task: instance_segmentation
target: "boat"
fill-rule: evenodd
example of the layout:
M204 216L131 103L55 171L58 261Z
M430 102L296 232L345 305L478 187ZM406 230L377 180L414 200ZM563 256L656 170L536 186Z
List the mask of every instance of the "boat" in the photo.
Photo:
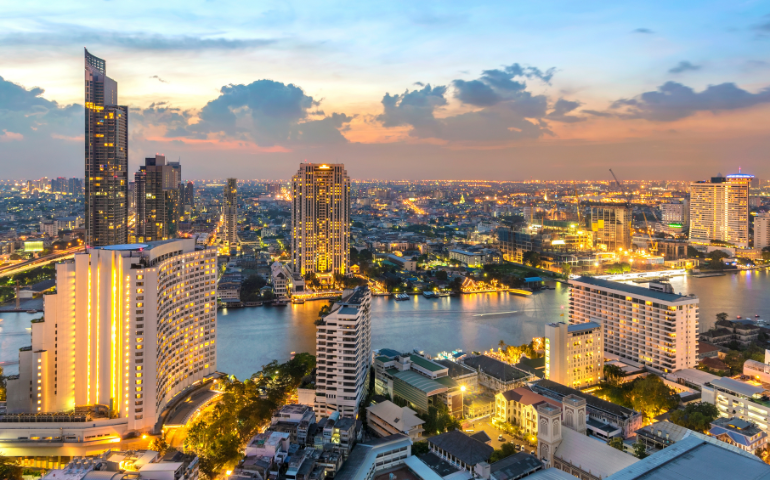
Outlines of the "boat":
M274 306L287 306L289 302L285 299L277 299L272 302L273 307Z
M31 314L37 313L37 310L27 310L26 313Z
M305 300L301 298L298 298L294 297L296 298L292 298L292 303L295 304L304 304L305 302Z
M738 314L737 319L741 319L743 318L739 315Z
M448 297L450 296L450 292L448 291L440 291L438 294L439 297Z
M409 295L408 295L405 293L398 293L400 294L395 294L394 297L396 301L404 301L409 300Z
M438 296L435 292L429 291L423 291L422 294L424 297L428 299L437 298Z
M755 318L759 318L760 316L761 315L757 314L756 313ZM1 319L0 319L1 322L3 320Z

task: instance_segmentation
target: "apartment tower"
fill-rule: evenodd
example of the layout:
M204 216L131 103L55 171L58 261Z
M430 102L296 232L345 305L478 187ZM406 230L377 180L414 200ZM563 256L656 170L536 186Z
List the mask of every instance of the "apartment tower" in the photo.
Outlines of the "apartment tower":
M605 357L614 357L666 373L689 368L696 368L697 338L699 331L699 299L694 296L687 296L588 277L580 277L570 281L570 324L577 325L592 321L602 326Z
M770 212L763 212L755 217L754 222L754 249L761 249L770 247Z
M92 247L72 260L56 265L56 293L45 296L44 317L32 322L32 345L19 351L19 375L8 379L8 413L43 413L70 412L88 407L109 411L109 426L115 431L146 431L152 428L169 400L189 386L216 371L216 279L217 261L215 249L196 249L195 239L177 239L153 243Z
M317 325L316 342L317 371L315 404L314 408L317 415L326 416L335 410L342 415L355 417L366 392L368 374L371 366L371 320L370 315L371 293L367 286L362 286L352 290L345 290L341 300L334 305L331 312Z
M225 233L224 237L229 246L233 246L237 244L238 237L237 234L237 219L238 215L237 208L238 199L237 194L237 179L233 178L228 178L224 190L224 208L223 212L224 220Z
M156 154L157 156L145 159L145 163L135 175L136 209L136 242L146 242L164 240L176 237L178 222L181 212L180 200L181 177L181 167L178 162L167 163L164 155Z
M632 217L630 207L623 205L595 205L590 207L589 227L594 232L595 238L594 244L604 245L607 251L617 251L621 248L628 249L631 243L630 228L632 224Z
M85 210L86 244L92 246L101 246L123 244L128 242L128 106L118 106L118 95L117 82L106 76L106 62L85 50Z
M349 271L350 201L350 180L343 164L316 164L302 163L293 179L292 194L293 199L292 218L292 267L294 272L303 276L313 272L322 283L331 283L335 274L346 275Z
M545 378L572 388L579 389L598 384L603 377L604 359L602 336L602 326L595 322L588 322L571 325L564 323L558 322L545 325Z
M721 174L706 181L695 182L690 184L690 217L689 240L691 244L710 245L713 240L720 242L727 243L740 248L749 248L749 187L754 176L740 173L723 177Z

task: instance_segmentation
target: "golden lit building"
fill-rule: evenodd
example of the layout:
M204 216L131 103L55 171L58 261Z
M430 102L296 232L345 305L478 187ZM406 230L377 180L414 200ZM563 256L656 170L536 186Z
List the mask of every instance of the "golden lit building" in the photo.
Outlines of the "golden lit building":
M690 184L690 214L689 237L690 243L708 245L713 240L728 243L741 248L749 248L749 194L750 182L753 176L745 174L712 177L710 181L696 182Z
M237 180L234 178L228 178L224 190L224 207L223 211L224 221L224 230L225 232L224 239L229 246L235 246L238 240L237 229L237 219L238 215L237 206Z
M292 238L292 267L294 272L303 276L309 273L315 274L323 284L331 282L335 273L346 275L349 271L350 201L350 180L343 164L318 164L302 163L293 179Z
M8 413L62 413L89 406L109 412L110 432L149 431L158 420L158 416L172 397L216 371L216 249L196 249L195 239L178 239L144 244L115 245L88 249L86 253L76 254L73 261L56 264L57 293L45 296L44 317L32 323L32 345L19 351L19 375L8 379Z
M515 389L499 393L495 395L495 417L500 420L511 424L520 427L523 434L530 435L536 435L538 430L538 417L537 406L541 404L549 404L557 408L561 408L561 403L557 401L534 392L527 387L520 387Z
M601 325L595 322L587 322L571 325L565 323L557 323L547 324L545 328L545 378L566 386L578 389L600 383L604 366L604 362Z

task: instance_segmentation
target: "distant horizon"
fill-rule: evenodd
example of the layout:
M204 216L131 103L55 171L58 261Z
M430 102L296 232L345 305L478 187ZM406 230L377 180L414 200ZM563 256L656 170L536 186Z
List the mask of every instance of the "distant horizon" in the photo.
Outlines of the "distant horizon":
M389 180L475 177L494 179L604 180L610 167L622 178L667 178L685 181L702 174L743 168L761 178L770 178L770 61L768 9L762 4L712 4L706 8L699 2L647 2L643 4L520 4L501 2L417 4L399 1L376 5L350 1L236 6L221 2L194 3L170 0L160 5L140 0L127 4L85 0L79 3L53 0L42 7L21 3L7 6L0 24L0 126L0 157L7 176L26 179L44 171L55 177L84 169L84 48L106 62L106 74L118 82L118 103L129 107L129 178L147 156L159 151L182 162L191 178L220 176L282 178L303 160L344 164L353 177Z

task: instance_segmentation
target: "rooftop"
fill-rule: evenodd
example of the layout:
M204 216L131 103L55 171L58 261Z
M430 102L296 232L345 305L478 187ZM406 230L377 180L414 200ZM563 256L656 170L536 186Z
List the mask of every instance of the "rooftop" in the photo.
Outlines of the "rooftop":
M567 329L569 333L575 333L594 329L602 327L599 323L591 321L578 324L573 324L569 325Z
M472 375L478 373L472 369L465 365L446 359L439 359L434 362L448 368L448 376L454 378L468 375Z
M639 461L635 457L609 446L605 443L568 428L562 428L562 441L556 450L555 455L577 466L585 471L590 471L593 475L605 478Z
M445 451L464 463L474 467L478 463L488 461L494 450L494 448L482 442L471 437L460 431L454 430L429 438L428 442Z
M687 302L697 301L697 297L692 297L675 294L665 293L651 290L647 288L606 280L582 276L570 282L574 282L622 292L631 295L635 295L643 297L652 298L663 302L674 303L686 301Z
M535 405L543 402L547 402L561 409L561 406L559 402L534 392L526 387L520 387L515 389L500 393L508 402L513 401L525 405Z
M506 382L517 380L527 377L530 374L493 358L484 355L473 357L466 357L462 360L464 364L500 380Z
M428 378L408 369L407 371L399 371L392 373L393 377L397 378L415 388L419 389L427 395L438 393L441 391L446 391L447 387L436 381Z
M533 388L550 392L562 398L568 395L572 394L585 399L589 408L594 408L614 415L623 418L629 418L633 416L642 414L628 408L606 401L594 396L549 380L543 379L532 384Z
M444 366L425 358L415 354L410 354L410 360L415 364L429 371L435 372L447 369Z
M722 388L749 397L760 394L765 390L762 387L756 386L743 382L727 377L720 377L710 381L711 385Z
M500 479L516 479L538 470L543 467L542 462L533 455L521 452L499 460L491 465L491 473Z
M606 478L606 480L621 480L654 479L691 480L740 478L744 480L770 480L770 467L758 458L746 453L730 449L730 445L718 441L713 443L705 439L690 437L660 451Z

